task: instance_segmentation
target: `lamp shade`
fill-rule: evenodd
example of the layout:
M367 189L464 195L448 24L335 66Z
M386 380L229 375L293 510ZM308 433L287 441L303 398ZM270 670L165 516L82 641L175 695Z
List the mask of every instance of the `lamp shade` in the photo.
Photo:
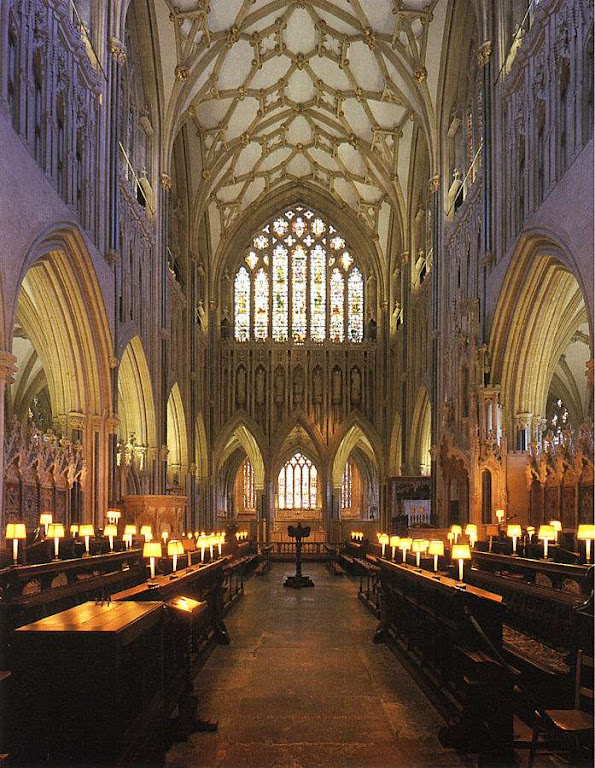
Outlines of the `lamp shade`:
M121 517L121 510L116 508L112 508L107 510L107 518L113 520L118 521Z
M399 547L400 537L395 535L390 537L390 539L389 543L391 547Z
M140 534L144 536L150 534L152 534L152 527L149 525L142 525L140 530Z
M433 555L444 556L444 542L440 540L432 540L429 542L428 553L429 555Z
M582 524L578 526L577 535L577 540L583 540L588 541L595 540L595 525L591 524Z
M477 537L477 525L475 524L471 523L467 524L464 531L467 536L472 537L470 536Z
M94 526L90 524L85 524L80 526L79 531L79 535L82 537L89 536L91 537L95 535Z
M74 538L79 531L79 525L77 524L72 524L69 529L70 533Z
M550 525L540 525L538 533L538 539L552 541L556 539L556 532L554 527Z
M116 537L118 532L117 525L113 524L109 524L105 526L104 531L104 535L108 537L111 536Z
M179 555L184 554L184 548L181 541L173 539L170 539L167 544L167 552L168 556Z
M162 546L161 542L146 542L143 546L143 557L148 558L153 557L158 558L162 558Z
M53 517L51 513L41 513L40 516L39 521L41 526L42 525L46 527L46 528L52 523Z
M462 527L459 525L455 524L451 526L451 532L456 535L461 535L462 533Z
M24 523L7 523L6 538L9 539L19 539L23 540L26 539L26 527Z
M64 525L60 523L54 523L49 525L48 532L48 538L59 539L65 537L65 532Z
M414 553L424 553L427 548L428 544L427 540L417 539L412 541L411 550Z
M507 537L514 538L512 537L519 538L522 536L522 529L521 525L517 524L507 525Z
M505 513L503 509L497 509L495 512L495 514L496 518L500 521L504 519Z
M379 543L384 545L388 545L390 540L390 538L388 534L384 533L379 537Z
M409 550L411 549L413 540L410 538L401 538L398 546L402 550Z
M137 531L137 526L133 524L129 524L125 526L124 533L125 535L129 535L133 536L136 535Z
M558 532L562 530L562 525L561 521L557 520L551 520L550 522L549 520L549 525L553 527L556 532Z
M452 548L452 560L466 560L471 559L471 555L470 548L468 544L454 544Z
M526 530L528 535L531 536L535 533L535 529L536 530L534 526L528 526Z

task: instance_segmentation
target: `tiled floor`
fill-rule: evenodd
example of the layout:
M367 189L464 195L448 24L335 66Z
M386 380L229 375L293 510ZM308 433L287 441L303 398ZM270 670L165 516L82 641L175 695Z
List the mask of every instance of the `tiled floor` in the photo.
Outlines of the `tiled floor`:
M266 576L252 578L247 584L245 596L226 619L231 641L229 647L217 647L196 680L200 717L219 720L218 732L194 734L188 742L175 744L167 754L166 765L170 768L193 766L269 768L373 768L464 765L457 753L442 748L435 736L443 721L388 649L371 643L377 622L357 599L356 585L347 577L332 576L321 564L306 564L303 571L314 578L314 589L293 590L282 587L285 576L293 571L290 564L276 564Z

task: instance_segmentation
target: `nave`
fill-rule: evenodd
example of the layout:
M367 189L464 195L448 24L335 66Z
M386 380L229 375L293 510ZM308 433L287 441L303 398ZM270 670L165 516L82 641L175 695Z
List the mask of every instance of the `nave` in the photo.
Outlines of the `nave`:
M166 756L166 768L200 767L285 768L368 768L465 765L464 759L454 751L442 747L436 738L443 721L386 645L376 646L371 642L378 622L357 598L357 583L349 578L336 578L320 563L307 563L303 571L314 579L315 589L293 590L282 587L285 577L296 570L292 563L275 563L264 578L253 577L246 585L244 598L226 620L232 644L217 647L195 679L199 718L219 721L217 733L198 733L172 747Z

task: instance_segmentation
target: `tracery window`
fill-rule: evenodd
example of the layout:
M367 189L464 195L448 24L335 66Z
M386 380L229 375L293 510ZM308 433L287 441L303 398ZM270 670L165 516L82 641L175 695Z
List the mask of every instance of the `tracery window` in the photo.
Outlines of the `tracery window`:
M280 471L278 478L278 503L279 509L315 509L317 505L317 469L309 459L298 452L288 461Z
M236 274L234 285L234 336L237 342L249 340L302 343L306 341L323 342L328 339L333 342L362 342L364 338L364 276L344 238L330 222L310 209L297 205L268 222L252 240L251 246Z

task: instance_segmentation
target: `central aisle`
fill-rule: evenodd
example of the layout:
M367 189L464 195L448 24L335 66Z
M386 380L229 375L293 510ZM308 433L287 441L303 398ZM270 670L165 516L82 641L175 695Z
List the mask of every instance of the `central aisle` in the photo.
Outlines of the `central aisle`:
M235 768L315 768L339 768L441 766L463 765L456 753L442 748L435 737L443 721L387 647L371 644L377 621L357 598L356 584L347 577L334 576L321 564L304 563L304 573L314 578L314 589L292 590L283 587L284 577L296 570L289 564L275 564L265 577L254 576L246 585L245 596L226 619L232 645L216 648L195 681L200 717L219 720L219 732L194 734L188 742L175 744L165 757L168 768L199 766Z

